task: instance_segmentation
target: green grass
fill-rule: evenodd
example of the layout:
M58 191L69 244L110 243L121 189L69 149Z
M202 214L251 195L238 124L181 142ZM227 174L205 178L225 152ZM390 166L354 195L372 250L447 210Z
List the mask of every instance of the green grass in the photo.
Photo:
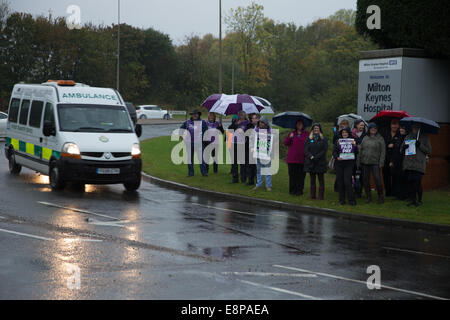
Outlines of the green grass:
M195 164L195 177L187 178L187 165L176 165L171 162L171 149L179 142L171 142L169 137L159 137L142 142L143 158L143 171L157 177L204 189L236 194L258 198L275 200L302 205L306 205L340 210L353 213L366 214L377 216L440 224L450 224L450 188L425 192L423 197L424 201L422 206L418 208L412 207L407 207L405 202L388 198L384 204L380 205L374 203L366 204L363 199L358 199L355 207L347 206L340 206L338 202L338 195L333 190L335 176L330 173L325 174L326 184L325 200L321 201L308 199L309 187L309 174L305 182L305 195L298 197L290 196L288 190L288 179L287 166L284 161L280 160L280 170L273 178L273 187L272 192L268 192L263 188L252 192L251 187L241 183L237 184L231 184L230 165L219 165L219 174L210 173L208 177L201 177L199 170L199 166ZM377 198L376 192L371 192L375 202Z

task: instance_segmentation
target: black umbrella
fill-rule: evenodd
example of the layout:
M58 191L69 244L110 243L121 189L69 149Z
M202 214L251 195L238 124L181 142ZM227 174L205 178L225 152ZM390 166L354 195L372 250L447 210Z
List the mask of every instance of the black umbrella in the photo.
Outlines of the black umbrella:
M404 126L409 129L414 125L416 124L420 126L420 131L423 132L431 134L438 134L440 127L437 123L431 120L420 117L406 117L400 120L400 124Z
M304 125L304 127L308 127L312 125L312 118L308 115L301 112L284 112L282 113L277 115L273 117L272 122L275 125L285 128L294 128L295 130L295 126L298 120L302 120Z

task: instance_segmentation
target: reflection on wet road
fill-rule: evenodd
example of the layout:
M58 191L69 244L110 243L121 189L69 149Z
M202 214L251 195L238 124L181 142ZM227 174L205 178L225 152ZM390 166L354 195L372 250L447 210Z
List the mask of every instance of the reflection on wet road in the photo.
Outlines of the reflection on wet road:
M2 152L0 156L0 279L0 298L67 299L280 299L425 299L450 298L450 235L369 224L274 209L179 192L144 182L138 193L128 194L121 185L107 186L87 186L85 192L69 188L62 192L52 192L48 186L48 178L27 170L16 176L9 176L7 162ZM381 270L381 290L369 290L365 282L370 275L366 272L369 265L378 265ZM144 126L144 138L166 134L179 126Z

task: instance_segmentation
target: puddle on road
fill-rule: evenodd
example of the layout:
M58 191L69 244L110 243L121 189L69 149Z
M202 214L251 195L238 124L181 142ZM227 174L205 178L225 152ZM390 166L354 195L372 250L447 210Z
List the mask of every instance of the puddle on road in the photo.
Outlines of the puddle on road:
M237 246L215 247L211 247L201 248L194 245L188 242L187 246L187 250L191 252L197 253L201 253L207 256L220 259L227 258L235 258L240 257L250 251L250 249L263 248L269 248L271 245L266 245L244 246Z

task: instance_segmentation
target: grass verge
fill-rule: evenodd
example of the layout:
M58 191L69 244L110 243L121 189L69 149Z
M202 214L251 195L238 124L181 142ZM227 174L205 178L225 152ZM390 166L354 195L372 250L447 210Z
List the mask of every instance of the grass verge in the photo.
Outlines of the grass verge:
M380 205L373 203L367 204L361 199L357 199L357 206L341 206L338 202L338 195L333 190L335 175L326 173L325 178L326 189L324 201L308 200L309 188L309 174L305 181L305 194L300 197L290 196L288 190L288 178L287 165L281 159L279 173L273 176L273 187L272 192L268 192L263 188L257 191L252 191L250 186L241 183L237 184L231 184L230 165L219 165L219 174L213 174L211 169L208 177L201 177L199 170L199 166L195 164L195 177L187 178L187 165L174 165L171 160L171 150L178 142L171 142L169 137L159 137L142 142L143 162L143 171L156 177L204 189L258 198L274 200L303 205L334 209L359 214L365 214L383 217L440 224L450 224L450 188L442 189L424 193L422 206L418 208L412 207L407 207L405 202L387 198L384 204ZM377 199L375 191L372 198Z

